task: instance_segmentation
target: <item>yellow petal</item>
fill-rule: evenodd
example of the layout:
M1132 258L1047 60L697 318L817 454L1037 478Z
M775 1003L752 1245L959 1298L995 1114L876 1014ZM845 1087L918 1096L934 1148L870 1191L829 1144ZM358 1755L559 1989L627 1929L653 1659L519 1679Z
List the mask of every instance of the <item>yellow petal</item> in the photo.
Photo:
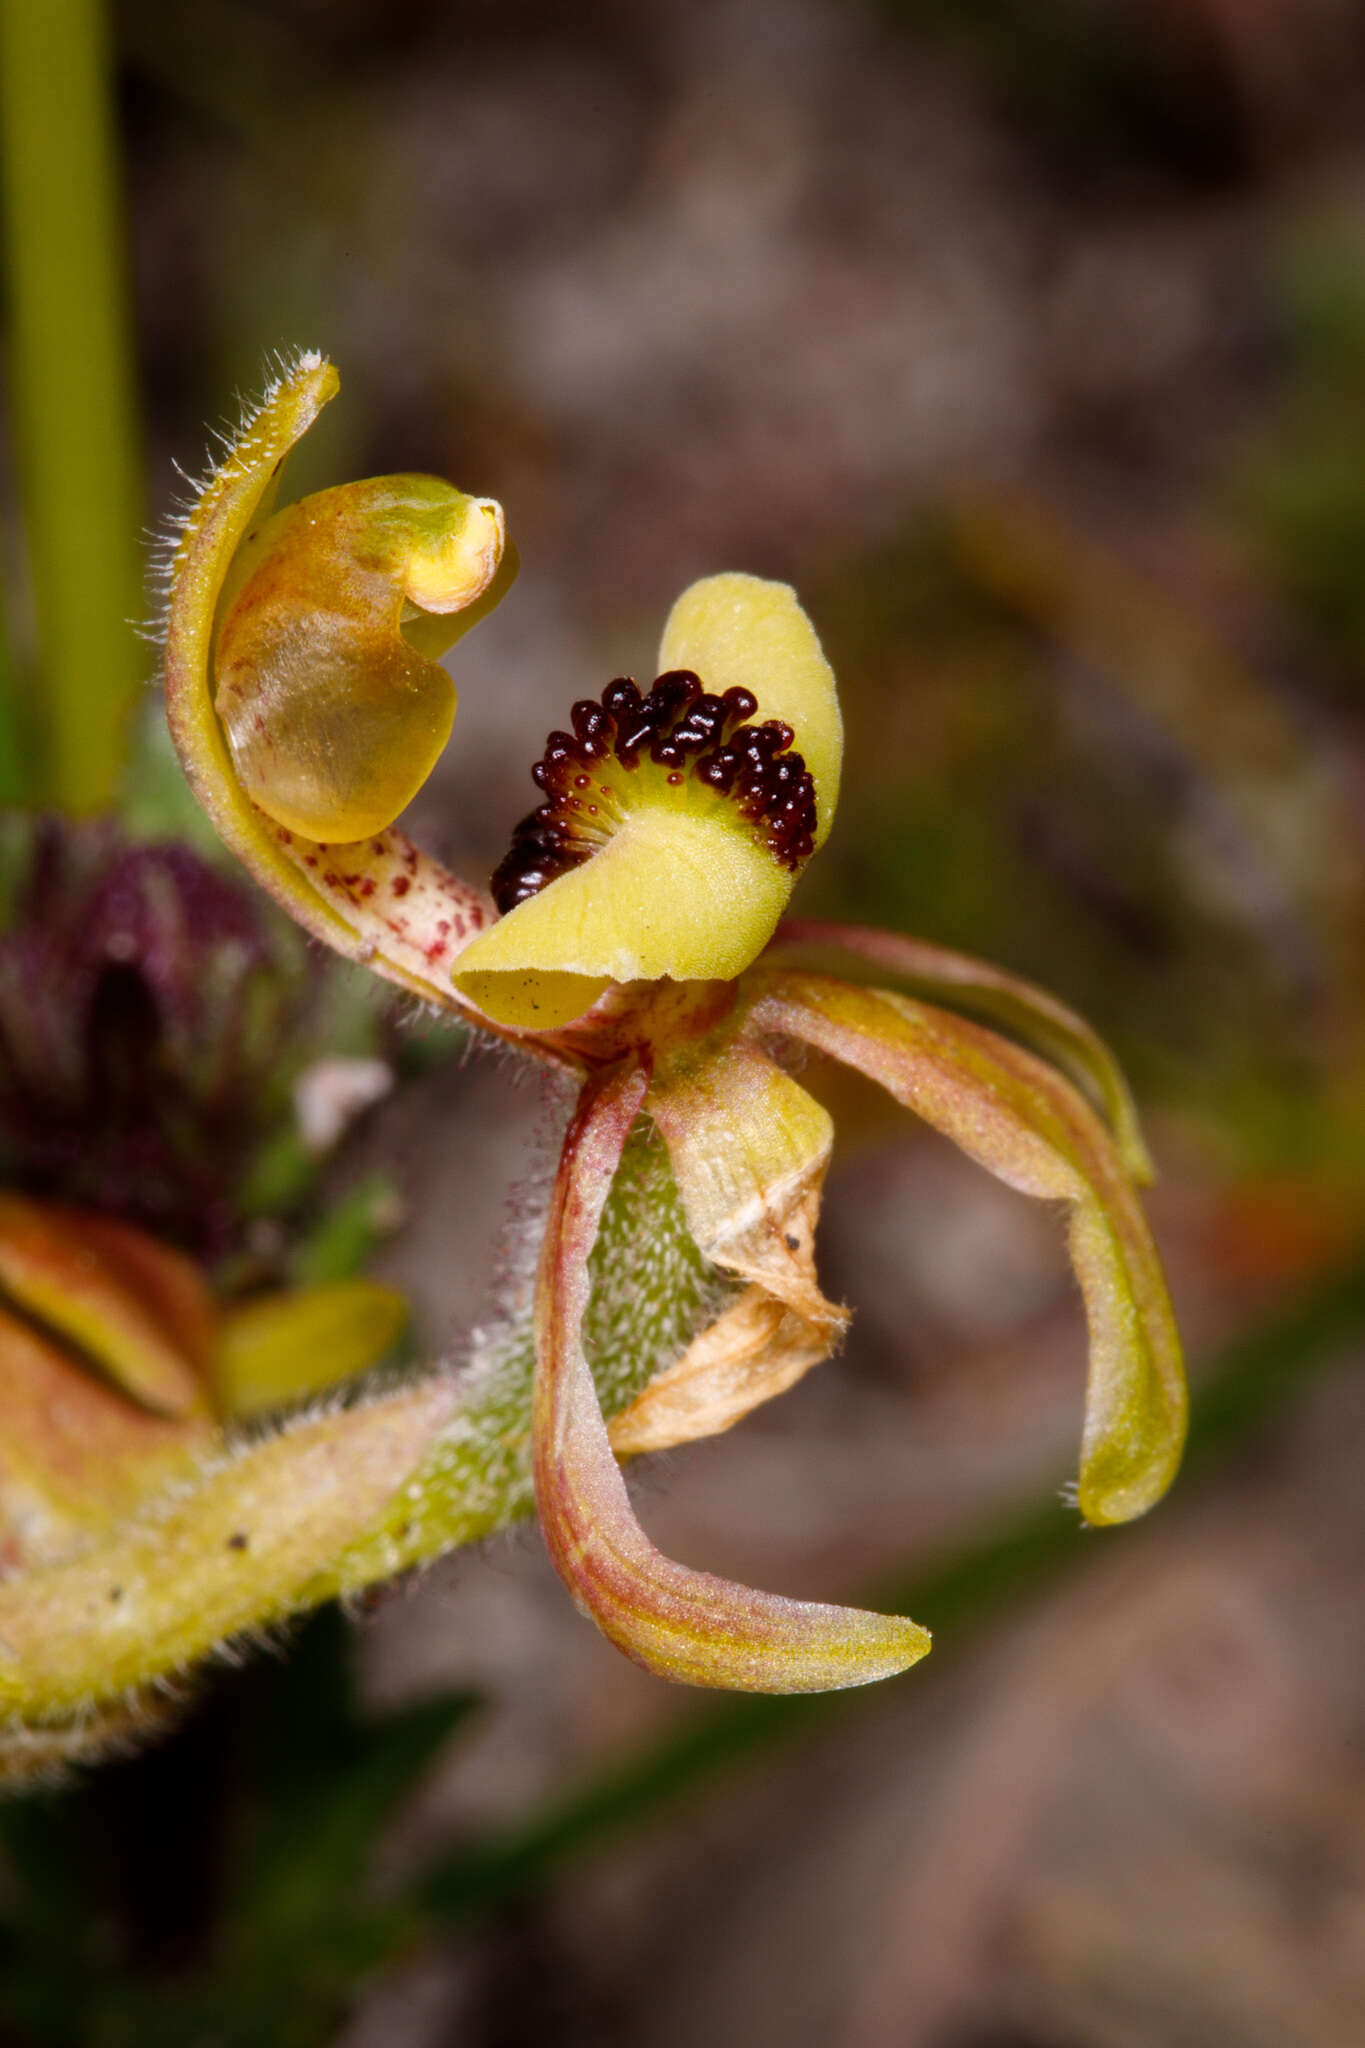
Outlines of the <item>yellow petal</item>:
M456 701L453 683L428 650L415 647L402 628L405 607L436 615L440 641L453 641L462 626L460 614L490 588L502 557L504 529L500 507L427 476L394 476L337 487L302 500L255 528L236 556L221 605L214 657L215 702L242 786L268 815L313 841L348 844L376 835L392 823L429 776L450 735Z
M684 1055L659 1067L645 1106L665 1136L689 1228L706 1257L748 1278L772 1279L779 1291L789 1291L783 1277L792 1263L784 1223L787 1212L823 1179L832 1144L832 1122L822 1105L754 1045L741 1042L724 1046L702 1060ZM805 1302L804 1284L792 1279L793 1299Z
M788 1388L826 1357L847 1323L846 1313L825 1299L816 1280L813 1252L821 1189L832 1142L832 1125L824 1108L755 1046L740 1042L657 1069L645 1106L665 1138L689 1229L706 1258L753 1284L610 1424L611 1442L619 1454L655 1450L718 1433Z
M757 718L783 720L794 729L794 750L802 756L815 781L819 822L816 845L827 837L837 800L843 751L843 729L834 676L813 627L789 585L730 571L694 582L675 602L665 627L659 653L659 670L691 669L710 693L721 696L730 687L746 687L758 701Z

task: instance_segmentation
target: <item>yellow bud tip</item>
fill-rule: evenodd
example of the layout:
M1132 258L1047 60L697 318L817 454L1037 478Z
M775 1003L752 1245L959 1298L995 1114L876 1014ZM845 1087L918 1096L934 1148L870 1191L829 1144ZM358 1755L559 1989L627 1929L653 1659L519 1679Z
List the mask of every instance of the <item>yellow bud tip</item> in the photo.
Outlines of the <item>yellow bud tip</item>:
M505 519L501 506L492 499L464 498L445 531L432 546L416 550L408 563L404 586L407 599L424 612L441 615L462 611L486 592L498 571L506 542Z

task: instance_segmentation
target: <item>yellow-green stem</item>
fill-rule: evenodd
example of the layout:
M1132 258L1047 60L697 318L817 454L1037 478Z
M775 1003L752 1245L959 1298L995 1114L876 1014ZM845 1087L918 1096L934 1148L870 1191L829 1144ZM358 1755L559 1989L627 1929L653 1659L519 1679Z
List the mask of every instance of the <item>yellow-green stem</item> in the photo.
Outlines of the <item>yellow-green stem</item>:
M0 615L0 806L13 806L25 801L30 789L28 766L30 750L24 738L23 709L18 696L10 652L4 629L4 618Z
M0 136L11 392L38 640L31 669L32 718L42 795L70 810L87 812L111 801L119 785L131 708L144 665L130 622L143 610L137 547L140 515L116 147L110 101L108 48L101 0L4 0L0 7Z

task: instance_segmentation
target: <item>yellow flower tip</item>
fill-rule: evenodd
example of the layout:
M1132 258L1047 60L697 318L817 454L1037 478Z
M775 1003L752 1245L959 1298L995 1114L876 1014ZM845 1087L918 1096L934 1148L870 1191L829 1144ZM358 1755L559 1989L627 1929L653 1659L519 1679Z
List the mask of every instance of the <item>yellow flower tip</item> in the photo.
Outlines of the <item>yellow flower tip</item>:
M793 751L800 753L814 781L818 821L814 837L817 848L827 838L837 802L843 754L843 727L834 675L813 627L790 586L739 572L725 572L695 581L673 604L658 651L660 673L683 668L702 676L706 688L717 696L732 688L748 689L758 701L758 718L782 720L793 729Z
M1077 1503L1084 1521L1092 1527L1118 1526L1143 1516L1165 1496L1178 1473L1188 1428L1188 1396L1183 1377L1178 1371L1161 1374L1149 1368L1115 1387L1104 1384L1107 1375L1098 1374L1092 1389L1081 1455Z
M464 496L447 485L439 484L441 516L426 536L413 535L413 547L405 568L402 588L409 601L421 611L441 615L462 612L482 596L496 577L506 543L505 517L497 500Z
M506 532L500 508L430 476L398 476L337 487L291 505L249 532L234 558L221 603L214 653L215 706L238 779L258 807L278 823L317 842L350 844L385 830L422 786L448 741L457 703L453 683L435 658L469 622L464 615L495 585Z
M492 885L502 919L463 949L452 978L460 992L500 1024L545 1029L570 1022L612 981L734 979L755 959L775 930L801 867L829 830L840 775L842 731L834 680L812 626L788 586L727 573L695 583L675 604L662 639L660 680L644 695L628 678L573 706L572 732L553 732L533 773L546 799L521 825Z

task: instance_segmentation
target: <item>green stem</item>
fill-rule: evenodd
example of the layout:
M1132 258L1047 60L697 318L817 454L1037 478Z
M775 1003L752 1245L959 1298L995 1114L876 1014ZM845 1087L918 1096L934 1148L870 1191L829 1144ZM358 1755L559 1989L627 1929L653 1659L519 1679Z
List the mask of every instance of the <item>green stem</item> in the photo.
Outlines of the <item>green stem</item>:
M29 749L25 743L23 709L18 694L8 645L0 617L0 807L12 807L23 803L30 794L28 771Z
M524 1271L508 1278L503 1315L474 1343L460 1413L378 1527L344 1554L309 1595L314 1600L355 1591L485 1536L534 1511L530 1437L531 1386L535 1360L533 1313L534 1251L540 1241L541 1217L528 1214L522 1218ZM606 1206L589 1267L593 1282L584 1338L605 1412L613 1416L675 1357L722 1303L726 1285L702 1257L690 1235L665 1149L643 1124L631 1136Z
M0 1763L23 1769L38 1728L73 1755L82 1720L142 1688L161 1684L231 1635L390 1577L410 1564L479 1538L531 1511L530 1405L534 1352L528 1271L510 1274L506 1311L474 1350L458 1388L434 1373L341 1411L304 1412L277 1434L249 1438L234 1457L180 1465L167 1488L112 1525L95 1525L87 1547L0 1580L0 1723ZM628 1144L589 1265L592 1287L585 1330L603 1403L612 1414L678 1354L724 1298L726 1284L703 1259L690 1236L665 1147L643 1126ZM530 1211L521 1218L526 1255L540 1233Z
M4 0L0 7L0 177L3 187L11 391L38 640L32 710L43 796L73 811L88 811L111 802L121 776L130 712L145 667L131 623L143 609L137 543L140 508L115 136L110 102L109 55L100 0Z

